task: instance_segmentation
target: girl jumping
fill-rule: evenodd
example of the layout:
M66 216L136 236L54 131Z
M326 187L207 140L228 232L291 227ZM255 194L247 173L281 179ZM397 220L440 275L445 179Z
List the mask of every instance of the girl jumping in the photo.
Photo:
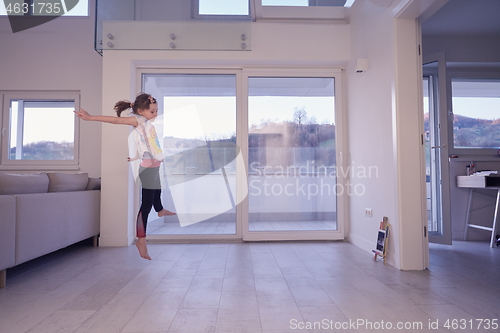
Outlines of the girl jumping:
M157 116L158 112L158 105L156 100L149 94L142 93L138 95L133 103L126 101L120 101L115 104L114 109L117 113L117 117L111 116L97 116L91 115L81 108L75 112L79 118L88 121L97 121L114 124L130 125L134 127L133 133L137 150L137 156L132 158L128 157L128 161L132 161L137 159L141 159L139 173L139 177L141 181L142 193L141 206L137 216L136 227L137 238L136 245L142 258L151 260L147 250L146 237L146 231L148 216L153 206L159 217L177 214L163 208L161 200L161 184L159 172L160 165L163 160L163 155L157 137L155 128L152 123ZM122 112L130 109L133 115L129 117L121 117Z

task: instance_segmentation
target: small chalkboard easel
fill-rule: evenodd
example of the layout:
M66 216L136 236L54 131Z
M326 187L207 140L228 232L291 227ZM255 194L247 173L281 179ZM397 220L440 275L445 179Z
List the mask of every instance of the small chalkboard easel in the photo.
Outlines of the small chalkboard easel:
M384 216L379 228L377 238L376 249L372 250L373 253L374 251L374 256L373 260L377 262L377 257L383 258L384 262L384 266L386 263L387 247L388 243L389 231L389 227L388 218Z

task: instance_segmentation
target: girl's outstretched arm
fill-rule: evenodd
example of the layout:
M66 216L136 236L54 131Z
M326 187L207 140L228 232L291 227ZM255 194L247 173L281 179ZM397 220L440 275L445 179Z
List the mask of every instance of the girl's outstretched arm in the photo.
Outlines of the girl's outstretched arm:
M138 123L136 117L125 117L105 116L91 115L86 111L83 109L81 107L79 111L74 111L78 118L88 121L96 121L114 124L118 124L129 125L136 127L138 126Z

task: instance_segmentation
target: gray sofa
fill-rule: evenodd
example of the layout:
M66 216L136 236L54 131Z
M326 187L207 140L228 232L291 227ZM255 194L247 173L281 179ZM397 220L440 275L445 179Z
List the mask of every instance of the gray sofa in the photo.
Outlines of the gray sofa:
M18 174L0 173L0 288L4 287L6 282L6 269L20 264L89 238L94 237L95 245L100 226L100 179L89 178L87 173L68 174L64 173L52 173Z

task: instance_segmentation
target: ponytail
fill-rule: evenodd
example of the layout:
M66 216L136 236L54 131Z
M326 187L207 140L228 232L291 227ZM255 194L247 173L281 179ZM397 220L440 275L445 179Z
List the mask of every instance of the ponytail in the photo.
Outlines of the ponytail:
M120 117L122 112L124 111L132 108L133 110L133 104L128 101L124 100L117 102L114 107L114 111L115 110L118 117Z
M156 104L157 102L155 98L148 94L142 93L137 96L133 104L129 101L125 100L120 101L115 104L114 109L116 112L118 117L120 117L122 112L126 110L131 109L133 114L138 114L138 109L145 110L150 108L150 104Z

